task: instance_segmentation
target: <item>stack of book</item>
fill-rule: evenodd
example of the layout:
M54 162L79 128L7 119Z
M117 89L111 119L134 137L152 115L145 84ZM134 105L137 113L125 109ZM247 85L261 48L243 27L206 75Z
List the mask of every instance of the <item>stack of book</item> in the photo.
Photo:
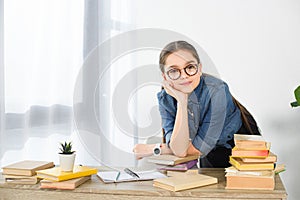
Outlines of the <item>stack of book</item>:
M54 166L53 162L44 161L24 160L25 161L20 161L6 166L2 168L3 172L2 171L5 181L5 182L9 183L20 184L34 184L38 183L40 179L36 176L36 171L50 168Z
M161 155L157 156L152 156L148 158L148 162L154 163L157 164L158 168L158 170L175 171L186 171L197 166L199 155L189 155L185 157L178 157L174 155Z
M91 175L93 174L97 174L98 170L95 168L84 166L74 166L73 171L67 172L61 170L59 166L48 169L43 170L39 170L35 173L37 173L37 177L42 179L40 188L44 188L63 189L74 189L80 185L91 179Z
M226 189L256 189L273 190L275 185L275 168L277 157L274 153L270 152L270 142L266 142L262 136L256 135L245 135L235 134L234 137L235 142L235 146L232 150L232 154L229 161L231 164L233 166L225 169L226 175Z

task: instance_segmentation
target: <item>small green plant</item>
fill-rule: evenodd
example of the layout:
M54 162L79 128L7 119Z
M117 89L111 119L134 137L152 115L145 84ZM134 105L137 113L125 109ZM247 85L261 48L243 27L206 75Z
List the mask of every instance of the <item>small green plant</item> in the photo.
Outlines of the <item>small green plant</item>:
M72 151L72 142L63 142L65 143L60 143L61 147L60 148L60 154L72 154L76 151Z
M294 93L296 100L297 101L293 102L290 103L292 107L296 107L300 106L300 86L299 86L295 89Z

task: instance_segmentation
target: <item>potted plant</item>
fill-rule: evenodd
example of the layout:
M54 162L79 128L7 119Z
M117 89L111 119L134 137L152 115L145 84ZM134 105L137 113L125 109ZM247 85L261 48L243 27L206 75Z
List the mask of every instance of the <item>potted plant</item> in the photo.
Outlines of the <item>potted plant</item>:
M60 166L62 171L73 171L74 164L75 158L75 151L72 150L72 143L70 142L63 142L65 143L60 143L60 151L59 156Z
M292 107L296 107L300 106L300 86L299 86L295 89L294 93L296 100L297 101L293 102L290 103Z

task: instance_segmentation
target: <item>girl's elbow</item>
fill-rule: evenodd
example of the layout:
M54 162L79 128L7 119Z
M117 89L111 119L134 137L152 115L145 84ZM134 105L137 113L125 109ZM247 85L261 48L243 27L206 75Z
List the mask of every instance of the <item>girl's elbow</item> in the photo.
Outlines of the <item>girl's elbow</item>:
M187 152L183 152L183 153L176 154L176 156L181 157L186 157L187 156Z
M174 155L180 157L186 157L188 153L187 150L184 150L176 148L176 146L174 149L174 144L173 146L170 142L170 147Z

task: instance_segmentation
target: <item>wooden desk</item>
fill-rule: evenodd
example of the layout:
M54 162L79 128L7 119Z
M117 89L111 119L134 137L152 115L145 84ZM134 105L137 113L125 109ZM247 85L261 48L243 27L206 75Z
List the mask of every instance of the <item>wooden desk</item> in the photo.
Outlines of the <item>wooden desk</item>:
M41 199L71 199L75 200L80 199L87 199L91 200L98 199L107 199L111 200L120 199L148 200L179 199L185 200L190 199L211 199L215 200L220 199L224 200L241 199L265 199L263 200L272 199L287 199L287 194L281 180L279 175L276 175L276 184L275 189L271 191L263 190L225 190L225 184L224 169L201 169L199 173L210 175L218 178L219 183L213 185L177 192L173 192L157 188L152 186L152 181L129 182L125 183L111 184L104 184L95 174L91 180L71 191L61 190L39 189L39 184L33 185L16 185L4 183L2 178L0 181L0 199L12 199L16 200L20 199L24 200Z

